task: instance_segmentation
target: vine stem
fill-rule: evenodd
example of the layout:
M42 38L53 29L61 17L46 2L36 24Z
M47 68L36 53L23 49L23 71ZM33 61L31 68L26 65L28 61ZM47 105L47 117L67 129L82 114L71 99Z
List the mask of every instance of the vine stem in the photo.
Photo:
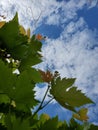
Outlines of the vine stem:
M46 97L50 87L50 85L48 85L48 87L42 100L41 103L38 108L34 113L32 117L32 118L42 109L50 103L53 99L54 98L51 99L43 106L44 101Z
M51 98L46 104L41 107L42 109L48 105L54 98Z

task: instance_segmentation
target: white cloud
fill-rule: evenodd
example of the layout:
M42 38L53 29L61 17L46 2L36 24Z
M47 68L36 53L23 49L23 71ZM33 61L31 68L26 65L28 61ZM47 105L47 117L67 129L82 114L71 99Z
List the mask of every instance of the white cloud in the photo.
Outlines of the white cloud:
M31 27L31 29L35 29L43 20L45 17L46 19L46 23L49 24L59 24L59 23L63 24L76 17L77 17L76 11L79 9L83 8L83 7L86 3L86 1L84 0L75 0L77 1L72 0L68 2L64 1L60 2L58 2L55 0L19 0L21 1L13 0L4 0L0 1L0 14L5 15L7 20L11 19L15 14L16 10L17 11L19 15L19 19L20 23L26 27Z
M43 84L39 83L41 84L36 84L36 87L34 88L35 94L35 98L40 101L42 101L46 92L48 93L47 94L48 95L46 95L44 103L50 101L50 99L52 104L58 103L53 99L52 98L52 94L51 96L49 92L51 90L48 90L48 92L47 91L48 87L48 84L46 83L41 83ZM39 86L40 86L40 87L39 88Z
M41 101L42 101L44 96L46 92L48 87L47 84L43 84L41 85L40 83L40 87L41 86L43 87L39 88L39 85L38 83L34 89L35 92L36 90L35 96L37 97L35 98ZM47 96L45 101L48 101L50 98Z
M49 18L48 16L48 19L46 23L49 25L53 24L51 25L53 25L57 24L55 25L59 25L59 23L60 15L56 14L51 14Z
M17 11L19 15L19 19L20 23L24 25L26 27L27 27L29 26L29 28L32 21L32 25L36 26L36 22L37 24L41 22L43 18L50 16L53 12L59 8L61 6L54 0L55 1L49 0L23 0L18 1L16 0L3 0L1 1L0 2L0 14L4 15L6 16L6 20L8 20L12 18L15 14L16 10Z

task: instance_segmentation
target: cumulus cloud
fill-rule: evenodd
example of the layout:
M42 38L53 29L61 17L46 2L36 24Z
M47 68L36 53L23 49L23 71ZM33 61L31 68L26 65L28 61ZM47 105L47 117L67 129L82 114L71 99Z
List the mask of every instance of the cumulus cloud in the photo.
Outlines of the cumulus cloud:
M7 21L11 19L15 14L17 11L19 15L19 20L21 24L25 26L27 29L27 27L31 27L31 29L34 29L38 27L43 20L44 18L44 22L46 22L48 24L54 24L58 25L59 23L62 24L63 24L76 17L77 15L76 11L79 9L82 9L86 3L86 1L84 0L76 0L74 3L74 0L73 0L66 2L66 0L62 1L63 2L58 2L55 0L22 0L19 1L15 0L4 0L0 1L0 14L5 15Z
M51 14L56 10L61 7L61 4L58 4L58 2L50 0L40 0L42 1L38 0L37 1L35 0L19 0L21 1L13 0L2 0L4 1L0 1L0 14L5 15L6 17L7 22L9 20L14 16L17 11L19 15L19 19L20 23L26 27L30 26L29 27L31 26L29 25L32 25L31 27L32 29L33 24L36 28L36 23L39 24L40 24L40 22L44 19L42 18L50 17Z
M47 90L48 86L48 84L46 83L42 84L37 84L35 88L34 87L34 91L36 91L36 95L35 93L36 99L38 99L40 101L42 101L45 94ZM49 91L46 97L45 99L45 103L46 102L50 100L50 97L48 95L49 95ZM39 86L40 86L40 87L39 88Z

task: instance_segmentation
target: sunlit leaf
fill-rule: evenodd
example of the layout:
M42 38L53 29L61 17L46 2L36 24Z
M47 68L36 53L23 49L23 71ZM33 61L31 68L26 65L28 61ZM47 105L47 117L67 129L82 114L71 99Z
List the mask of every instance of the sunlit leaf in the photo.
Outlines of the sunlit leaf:
M0 28L3 27L6 22L4 21L0 21Z
M42 122L42 124L46 122L46 121L50 119L50 116L47 114L41 114L40 117L40 125Z
M20 24L19 29L20 33L24 35L26 35L26 32L25 28L21 25Z
M30 37L30 28L27 29L27 35L29 39Z
M73 114L73 117L81 121L87 121L88 120L88 116L87 115L88 109L86 108L81 108L77 113Z
M11 105L14 107L16 107L16 104L14 100L12 100Z
M41 34L37 34L36 37L36 39L40 41L43 40L43 36Z

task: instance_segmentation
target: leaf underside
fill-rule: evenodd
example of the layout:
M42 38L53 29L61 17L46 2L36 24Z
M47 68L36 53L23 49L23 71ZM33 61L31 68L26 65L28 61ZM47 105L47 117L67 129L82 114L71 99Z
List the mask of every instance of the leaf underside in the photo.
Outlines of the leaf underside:
M54 97L56 100L57 101L64 107L70 110L75 111L75 107L79 107L81 106L89 103L93 103L90 99L83 94L80 90L77 90L77 87L73 87L72 85L74 84L75 80L74 78L68 78L70 79L63 78L62 80L59 76L56 80L57 81L53 81L52 84L50 92Z

